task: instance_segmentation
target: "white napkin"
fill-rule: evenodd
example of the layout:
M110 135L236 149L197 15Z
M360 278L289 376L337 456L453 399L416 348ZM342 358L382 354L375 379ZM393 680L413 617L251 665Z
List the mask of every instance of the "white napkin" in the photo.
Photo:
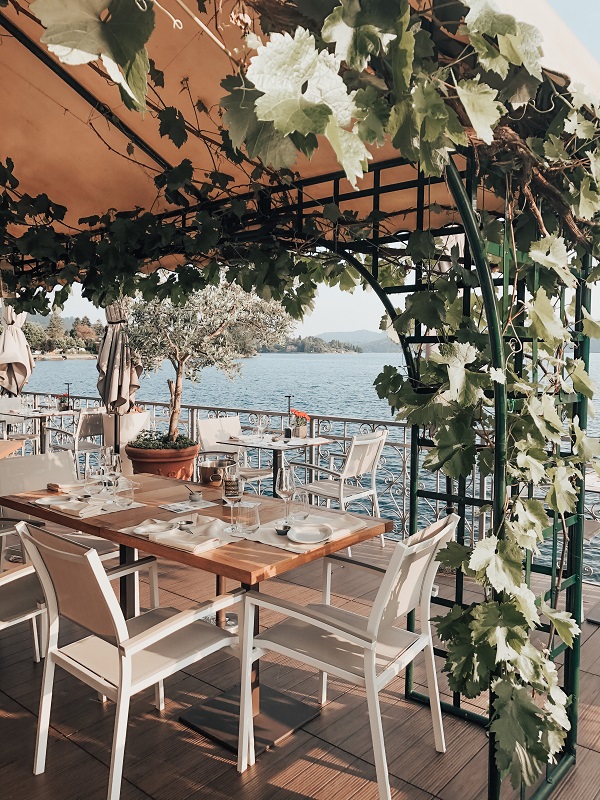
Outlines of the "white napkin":
M115 504L104 506L102 501L98 502L91 501L87 502L74 499L63 503L52 504L51 508L76 517L85 518L124 511L126 511L143 506L143 504L134 502L129 507L120 507Z
M228 523L215 518L199 516L195 525L188 530L179 530L156 533L152 533L148 536L149 540L196 554L215 548L225 543L219 536Z

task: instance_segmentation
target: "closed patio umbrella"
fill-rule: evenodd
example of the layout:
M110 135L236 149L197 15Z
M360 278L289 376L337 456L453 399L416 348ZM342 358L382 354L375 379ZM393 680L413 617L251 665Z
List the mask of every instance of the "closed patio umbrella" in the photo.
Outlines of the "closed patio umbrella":
M115 449L118 453L120 440L119 431L119 417L129 412L140 384L139 380L142 368L133 362L127 334L127 312L123 303L115 302L105 309L107 324L99 350L97 364L99 375L97 386L100 396L104 403L108 412L115 414Z
M21 392L34 367L34 363L30 348L22 329L27 317L25 312L16 315L13 306L2 303L2 332L0 336L0 387L5 394L16 396Z

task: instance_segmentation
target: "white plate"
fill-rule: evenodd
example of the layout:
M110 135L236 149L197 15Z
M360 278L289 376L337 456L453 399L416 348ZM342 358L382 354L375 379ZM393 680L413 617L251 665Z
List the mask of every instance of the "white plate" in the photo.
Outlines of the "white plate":
M333 530L327 525L324 524L313 527L299 528L292 528L288 531L287 536L290 541L301 544L317 544L328 540L332 536Z
M154 522L148 522L137 526L132 529L132 533L139 535L146 536L153 534L176 531L179 527L172 521L156 521Z
M69 501L65 497L65 495L55 496L56 497L47 496L41 497L35 500L34 503L43 506L50 506L64 503Z

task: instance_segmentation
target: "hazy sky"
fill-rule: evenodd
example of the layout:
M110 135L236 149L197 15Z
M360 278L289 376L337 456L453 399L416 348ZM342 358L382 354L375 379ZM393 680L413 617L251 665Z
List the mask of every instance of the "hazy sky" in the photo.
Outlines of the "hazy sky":
M377 331L383 311L381 303L372 292L365 292L360 289L351 294L322 286L319 291L314 311L298 326L297 331L300 335L313 335L329 331L348 331L364 328ZM548 0L549 4L567 22L590 52L600 61L600 0ZM76 288L73 295L67 302L63 314L70 316L81 316L87 314L93 320L102 317L103 313L82 298ZM593 290L593 310L597 317L600 306L600 287Z

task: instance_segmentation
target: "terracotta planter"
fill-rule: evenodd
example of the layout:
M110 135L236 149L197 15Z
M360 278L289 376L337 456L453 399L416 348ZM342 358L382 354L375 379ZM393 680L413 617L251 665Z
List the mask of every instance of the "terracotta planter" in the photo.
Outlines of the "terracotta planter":
M201 446L197 445L182 449L149 449L137 448L127 444L125 451L132 464L134 473L149 473L182 480L192 480L194 471L194 463Z
M292 428L292 436L295 438L307 438L308 434L308 425L298 426Z

